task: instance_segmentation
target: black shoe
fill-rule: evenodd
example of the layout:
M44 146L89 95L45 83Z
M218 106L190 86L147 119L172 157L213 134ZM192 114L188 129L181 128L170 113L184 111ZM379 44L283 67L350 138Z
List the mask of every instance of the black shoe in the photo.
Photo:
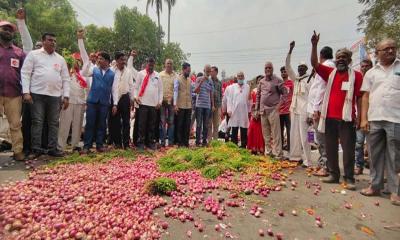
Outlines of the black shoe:
M156 145L155 144L151 144L147 146L150 150L154 150L153 151L157 149Z
M62 151L58 150L51 150L49 151L48 151L47 155L54 157L63 157L64 155L64 153Z
M86 148L83 148L82 152L81 150L80 153L82 155L86 155L91 153L90 149Z
M106 148L104 147L99 147L95 149L97 150L97 152L101 153L106 152Z
M144 145L142 144L138 144L137 146L137 150L140 151L144 151Z
M73 150L73 152L78 151L76 152L81 152L82 150L82 148L80 147L74 147Z
M33 160L39 158L42 154L42 153L38 151L34 151L28 155L28 159L31 160Z
M324 183L330 183L328 184L333 183L339 184L337 183L339 183L339 179L332 176L329 176L329 177L322 179L323 184Z

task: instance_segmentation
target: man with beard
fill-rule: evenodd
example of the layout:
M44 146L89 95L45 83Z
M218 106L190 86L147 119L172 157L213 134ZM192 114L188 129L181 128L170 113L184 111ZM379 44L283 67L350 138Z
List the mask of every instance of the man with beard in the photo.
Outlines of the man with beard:
M186 62L182 64L182 72L174 82L174 88L173 103L175 111L177 114L177 128L176 143L180 146L189 147L189 140L191 119L192 105L192 86L190 77L191 68L190 64Z
M312 81L309 93L307 110L308 114L313 116L313 125L315 132L316 141L318 145L318 149L320 156L318 160L318 164L319 170L312 174L316 176L324 177L328 175L327 167L327 163L325 138L324 134L318 131L318 125L321 109L324 94L326 90L326 81L321 78L317 73ZM331 47L325 46L320 50L319 60L320 64L331 67L335 67L333 60L333 51Z
M28 54L24 62L21 72L22 84L24 97L24 101L31 104L32 123L31 130L31 144L33 152L29 158L35 158L44 153L44 149L41 148L43 124L45 118L47 118L48 128L48 155L56 157L60 157L64 154L57 149L58 145L58 136L60 108L61 100L63 109L67 109L69 102L70 77L67 65L63 57L55 52L56 46L56 36L51 33L43 33L42 38L43 48L32 51Z
M362 99L361 128L368 133L368 139L371 176L372 179L371 184L368 188L362 190L361 194L368 196L379 195L384 185L384 177L385 165L387 175L388 189L391 193L390 201L395 205L400 206L400 131L400 60L396 57L397 49L396 42L390 38L379 42L375 49L378 62L374 67L365 74L364 81L361 89L364 93Z
M25 58L25 54L22 49L15 46L13 42L17 29L15 25L6 21L0 21L0 73L2 77L0 79L0 107L3 108L9 124L12 143L12 149L14 153L14 159L20 161L24 160L23 147L23 139L21 129L22 124L20 120L21 116L22 101L21 94L22 89L21 82L21 68Z
M294 87L292 101L290 108L291 118L290 141L291 147L290 145L289 159L292 161L296 161L304 167L311 167L311 147L307 138L307 134L310 123L307 112L307 104L310 84L308 80L310 75L307 74L308 66L302 61L298 66L298 77L295 73L291 66L291 55L296 43L293 40L290 44L290 49L286 59L285 68L290 79L294 81Z
M362 74L350 68L352 52L347 49L339 49L336 53L335 59L336 68L332 68L319 63L317 53L317 47L319 39L319 34L314 33L311 39L312 45L311 61L312 65L318 74L327 82L327 86L321 108L321 114L318 129L320 132L325 133L327 160L328 169L330 176L322 181L326 183L339 183L340 175L340 171L338 159L338 145L340 140L343 149L344 185L348 190L355 190L354 167L355 162L354 158L355 142L356 138L355 129L356 121L359 125L359 121L356 117L356 104L359 113L360 110L361 98L360 88L362 83Z
M364 145L366 137L366 132L361 129L357 129L356 134L355 158L355 163L356 167L354 173L355 175L359 175L363 174L363 169L365 164L364 155ZM368 59L363 59L365 60L361 61L360 66L361 73L365 76L366 72L373 67L373 65L372 61Z

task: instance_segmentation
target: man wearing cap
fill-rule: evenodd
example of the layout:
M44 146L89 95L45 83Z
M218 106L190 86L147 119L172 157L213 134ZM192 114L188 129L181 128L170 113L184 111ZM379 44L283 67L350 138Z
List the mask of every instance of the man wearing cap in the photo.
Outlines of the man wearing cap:
M94 139L96 142L96 148L98 152L105 152L104 144L106 129L106 121L111 101L111 96L117 100L116 96L112 95L115 91L111 91L117 87L117 83L114 81L115 75L114 71L110 67L111 58L109 54L105 52L100 52L98 56L98 66L91 68L90 60L85 48L83 39L84 39L84 30L78 30L78 45L83 62L82 74L86 77L92 77L92 82L89 88L86 103L86 121L84 139L84 146L81 154L86 154L90 152ZM117 111L117 107L115 104L111 110L114 115Z
M17 29L15 25L6 21L0 21L0 100L0 107L4 109L4 112L7 117L10 128L12 147L14 154L14 159L20 161L24 159L23 148L23 139L21 129L22 124L20 120L21 116L22 101L21 94L22 90L21 81L21 68L25 58L25 54L23 50L13 45L13 40Z
M307 110L308 114L313 116L313 125L315 132L316 140L318 144L318 149L320 156L318 160L318 164L319 170L312 175L324 177L328 175L327 164L325 137L324 133L318 132L318 124L321 111L321 107L323 99L324 94L326 90L326 81L321 78L317 73L312 81L309 93ZM331 67L335 67L333 60L333 51L331 47L325 46L320 50L319 60L320 64Z
M356 125L359 125L359 119L356 115L356 104L359 113L360 112L362 75L361 73L350 68L352 52L346 48L340 49L336 52L335 61L336 69L320 64L318 60L317 47L319 39L319 34L314 33L311 39L312 45L311 63L316 71L327 83L326 89L321 108L321 114L319 122L318 131L325 133L327 160L328 169L330 176L322 181L326 183L339 183L340 175L340 171L338 159L338 147L339 139L343 150L344 186L350 190L355 190L354 168L355 162L355 157Z
M290 141L291 147L290 145L289 159L292 161L296 161L300 164L303 163L302 167L311 167L311 147L308 141L307 134L310 124L307 113L307 104L310 86L309 79L309 74L307 74L308 67L305 62L301 62L298 66L298 74L297 76L291 66L291 55L296 43L293 40L290 44L290 49L286 59L285 68L290 79L294 80L294 88L291 106L290 105L291 118Z
M48 128L48 155L56 157L60 157L64 154L58 150L58 140L59 122L60 106L62 101L62 108L67 109L69 104L70 82L70 77L67 65L63 57L55 52L56 46L56 36L51 33L44 33L42 36L43 48L36 50L30 52L25 59L24 64L21 70L21 74L24 98L25 102L32 104L31 109L32 118L31 135L32 149L33 153L29 158L35 158L44 153L44 149L41 148L43 124L45 118L47 118Z
M139 116L138 129L138 135L137 146L139 150L143 150L145 145L152 150L156 150L155 140L156 110L160 108L163 100L163 83L158 73L154 69L155 62L154 58L148 58L146 68L138 73L134 88L134 92L135 100L139 105L138 113L140 117Z
M177 127L178 129L176 139L176 143L180 146L189 147L189 140L191 119L192 105L192 86L190 77L191 68L190 64L186 62L182 64L182 71L178 78L174 80L174 91L173 102L174 108L177 113Z
M174 80L177 79L177 74L173 70L173 59L166 59L164 65L164 70L160 72L160 77L163 84L163 101L160 110L161 128L162 132L161 136L161 146L165 147L166 143L165 144L165 140L168 136L168 145L170 146L174 144L174 117L175 115L173 102L174 84Z

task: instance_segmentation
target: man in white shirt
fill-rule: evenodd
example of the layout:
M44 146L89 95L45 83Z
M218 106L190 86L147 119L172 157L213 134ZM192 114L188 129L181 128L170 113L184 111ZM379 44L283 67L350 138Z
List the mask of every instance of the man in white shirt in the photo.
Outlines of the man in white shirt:
M317 130L318 128L319 119L321 112L321 107L325 91L326 91L326 81L323 80L320 75L316 74L312 81L309 92L308 101L307 111L309 116L313 116L313 126L315 131L316 141L318 145L318 149L320 156L317 162L320 169L312 175L319 176L328 176L327 165L327 159L325 141L325 135ZM320 51L319 60L320 64L334 68L336 64L332 61L333 57L333 50L328 46L324 46Z
M145 145L152 150L156 150L155 139L155 131L156 109L159 109L162 103L163 97L163 84L158 73L154 69L155 62L154 58L148 58L146 68L138 73L134 89L135 100L139 105L138 113L140 117L138 124L138 135L137 146L139 150L143 150Z
M233 84L228 88L226 89L225 94L227 109L227 113L229 117L228 127L231 127L232 131L232 142L238 145L238 132L240 127L241 148L246 148L247 144L247 131L249 124L249 119L248 114L250 111L250 87L245 81L244 73L242 72L237 73L238 82Z
M378 59L378 64L371 69L365 74L363 83L361 89L364 93L362 97L361 123L360 125L362 129L368 132L368 138L371 178L372 178L371 185L367 188L362 190L360 193L366 196L372 196L379 195L384 186L384 173L386 169L388 189L391 193L390 201L395 205L400 206L400 105L400 59L396 58L397 50L396 42L391 39L387 39L380 42L376 47L376 55Z
M114 69L115 74L114 79L116 86L113 90L113 107L118 109L109 117L110 125L109 131L111 135L111 140L115 147L127 149L129 146L130 120L130 114L131 104L134 100L133 92L134 84L134 77L137 72L133 68L133 58L136 54L136 52L132 51L126 65L126 55L120 51L115 54L116 67Z
M289 76L289 79L292 79L294 83L294 90L290 109L291 115L290 144L291 142L289 157L291 161L296 161L300 164L303 163L302 167L311 167L311 147L308 141L307 134L310 123L308 119L307 108L307 104L310 85L309 80L309 74L307 74L308 66L304 63L300 63L298 66L298 74L297 76L291 66L291 55L296 43L294 41L290 43L290 49L286 59L285 68Z
M67 108L69 103L70 77L66 62L62 56L55 52L56 44L56 36L51 33L45 33L42 37L43 48L32 51L28 54L24 62L21 72L23 95L24 101L32 104L32 126L31 130L32 138L32 147L33 153L30 158L35 158L44 153L41 147L43 122L46 116L49 128L48 141L48 155L58 157L63 156L63 153L57 149L59 122L60 106L62 97L63 110Z

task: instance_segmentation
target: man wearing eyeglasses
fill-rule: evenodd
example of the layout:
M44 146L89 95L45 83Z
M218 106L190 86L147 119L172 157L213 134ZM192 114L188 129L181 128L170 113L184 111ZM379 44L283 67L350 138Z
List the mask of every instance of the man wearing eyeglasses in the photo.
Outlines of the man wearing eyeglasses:
M390 201L395 205L400 206L400 126L400 59L396 58L397 50L396 42L391 39L387 39L380 42L376 47L376 55L378 59L378 64L371 69L365 74L363 83L361 89L364 93L362 99L361 122L360 126L363 130L368 132L368 140L371 169L371 185L367 188L362 190L360 193L366 196L372 196L379 195L384 183L384 172L386 167L388 185L388 189L391 193Z

